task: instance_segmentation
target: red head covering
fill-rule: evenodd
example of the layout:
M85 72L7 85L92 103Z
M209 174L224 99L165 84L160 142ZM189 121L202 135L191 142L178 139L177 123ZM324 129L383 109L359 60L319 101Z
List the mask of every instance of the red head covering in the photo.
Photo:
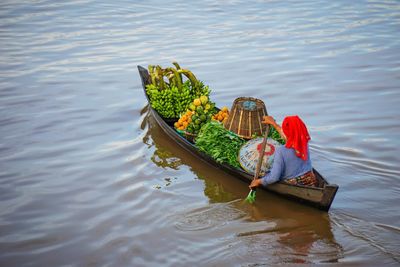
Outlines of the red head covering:
M282 129L287 139L285 147L289 148L293 148L295 150L296 156L304 160L308 160L308 153L307 146L308 142L311 138L310 137L307 129L303 121L297 116L289 116L284 119L282 125Z

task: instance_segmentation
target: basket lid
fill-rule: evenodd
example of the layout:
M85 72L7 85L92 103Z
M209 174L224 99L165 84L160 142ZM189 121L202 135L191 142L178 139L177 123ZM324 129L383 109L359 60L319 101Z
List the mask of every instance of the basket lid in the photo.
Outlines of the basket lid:
M240 148L238 158L239 158L239 162L242 168L247 172L253 175L255 174L256 167L258 162L261 150L261 147L263 140L262 136L248 141ZM263 158L263 164L262 162L260 173L264 174L271 168L273 161L276 147L280 145L278 142L271 138L268 138L267 141Z

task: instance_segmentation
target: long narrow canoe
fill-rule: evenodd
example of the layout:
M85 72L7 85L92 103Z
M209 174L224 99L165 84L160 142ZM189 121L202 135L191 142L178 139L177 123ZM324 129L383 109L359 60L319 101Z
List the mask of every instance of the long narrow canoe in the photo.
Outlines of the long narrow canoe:
M319 187L313 187L287 184L282 182L275 183L262 188L265 190L278 194L282 196L325 211L329 210L338 189L337 185L328 183L319 172L314 169L313 170L319 182ZM156 121L166 134L180 146L188 152L192 154L196 157L212 165L249 184L253 181L253 176L243 170L235 168L225 163L221 164L217 162L210 156L200 151L195 145L195 144L186 139L175 130L173 125L175 121L162 118L158 112L151 107L149 99L146 93L146 85L150 83L149 73L145 68L138 66L139 73L141 78L142 84L146 98L149 104L149 109Z

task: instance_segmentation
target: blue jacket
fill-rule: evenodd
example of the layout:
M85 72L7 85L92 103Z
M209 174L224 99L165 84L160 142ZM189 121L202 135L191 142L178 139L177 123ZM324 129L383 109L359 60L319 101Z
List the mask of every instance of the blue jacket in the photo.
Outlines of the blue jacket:
M283 144L282 146L277 147L274 156L274 160L271 168L261 180L263 186L277 182L283 180L297 177L306 173L312 170L312 166L309 152L308 154L308 159L305 161L300 158L296 156L294 150L291 148L286 148Z

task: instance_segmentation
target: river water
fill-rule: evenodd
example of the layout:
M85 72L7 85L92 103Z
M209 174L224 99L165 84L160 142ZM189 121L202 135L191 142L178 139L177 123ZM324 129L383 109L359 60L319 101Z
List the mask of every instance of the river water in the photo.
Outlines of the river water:
M260 1L229 0L213 1L84 1L39 1L4 0L0 5L0 266L258 266L310 264L324 264L336 266L395 266L400 264L400 188L398 184L400 175L400 108L400 3L396 1ZM163 133L149 114L136 65L158 64L167 67L175 60L192 71L212 89L211 98L219 106L230 106L237 96L262 98L270 114L280 121L287 115L299 114L307 124L312 138L310 146L313 165L327 180L340 186L329 214L307 207L266 192L258 192L256 205L243 204L248 189L246 184L198 160L181 149Z

